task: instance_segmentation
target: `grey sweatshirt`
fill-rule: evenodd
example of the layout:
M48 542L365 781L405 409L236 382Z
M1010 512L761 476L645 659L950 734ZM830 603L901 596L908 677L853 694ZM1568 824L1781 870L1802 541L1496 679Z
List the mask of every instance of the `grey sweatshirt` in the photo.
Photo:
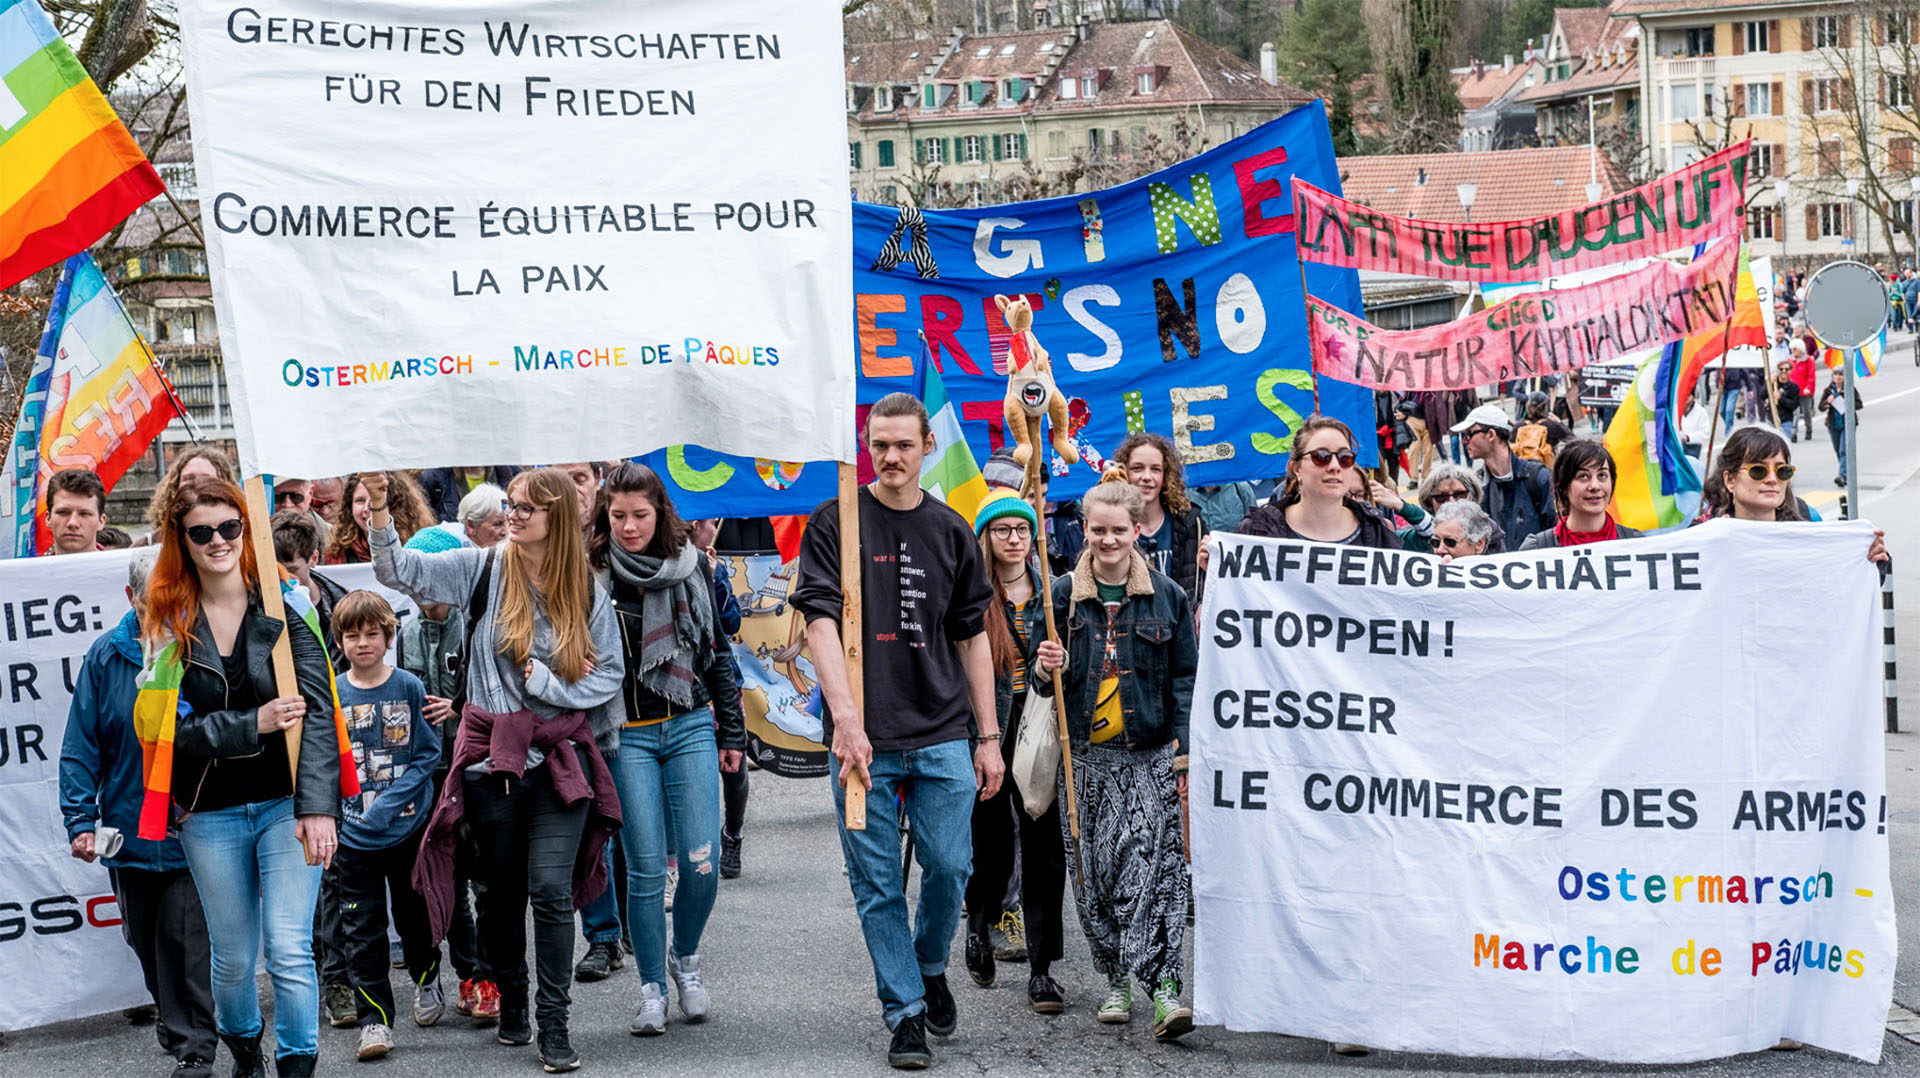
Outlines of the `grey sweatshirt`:
M473 651L475 656L492 656L493 661L468 663L468 700L476 706L499 715L524 709L543 719L574 711L587 712L601 755L610 758L617 755L621 715L615 701L624 679L624 653L616 617L606 589L595 583L589 622L595 667L579 681L568 683L553 673L546 663L553 649L553 627L543 601L536 595L531 677L509 654L500 653L495 627L500 604L502 572L497 560L483 615L473 631ZM392 525L368 537L376 579L420 602L446 604L464 611L485 567L489 551L485 548L464 548L429 554L403 547Z

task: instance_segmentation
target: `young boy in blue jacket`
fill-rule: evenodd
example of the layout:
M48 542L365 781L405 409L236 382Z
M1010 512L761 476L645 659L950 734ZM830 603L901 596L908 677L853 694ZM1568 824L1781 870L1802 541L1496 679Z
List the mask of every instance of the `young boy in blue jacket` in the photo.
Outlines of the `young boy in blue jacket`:
M385 662L399 622L389 604L376 593L358 589L340 598L333 609L333 630L350 668L336 684L363 793L343 800L337 860L345 948L361 1032L357 1055L361 1062L386 1057L393 1045L395 999L389 978L388 900L414 987L413 1017L418 1026L432 1026L446 1013L439 975L439 949L432 943L425 904L409 879L433 801L435 765L442 751L439 733L425 720L425 689L417 677Z
M136 837L143 798L143 755L132 720L143 660L139 617L154 556L149 551L130 562L128 597L135 608L90 647L75 684L61 749L59 769L60 804L73 858L107 866L128 944L135 952L159 1015L157 1031L161 1047L175 1058L178 1078L203 1078L211 1074L217 1041L210 984L210 948L203 908L177 836L151 842ZM118 830L123 844L110 855L97 830L102 825Z

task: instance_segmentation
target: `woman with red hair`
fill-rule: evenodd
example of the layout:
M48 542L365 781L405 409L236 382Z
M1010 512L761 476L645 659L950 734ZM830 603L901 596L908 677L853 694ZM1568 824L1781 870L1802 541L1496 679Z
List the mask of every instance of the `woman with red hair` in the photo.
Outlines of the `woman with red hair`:
M235 1057L235 1076L263 1076L262 1021L254 975L262 943L274 990L278 1075L312 1075L318 1050L318 986L312 951L313 913L323 865L331 861L342 794L342 767L324 647L303 619L276 620L264 613L242 491L226 477L195 475L181 481L159 525L160 552L149 581L144 632L154 675L148 687L178 682L170 773L148 775L149 796L168 794L181 814L180 837L207 916L217 1030ZM282 696L277 691L271 653L284 632L289 638L297 676L298 694ZM297 775L290 771L289 731L307 717L299 736Z

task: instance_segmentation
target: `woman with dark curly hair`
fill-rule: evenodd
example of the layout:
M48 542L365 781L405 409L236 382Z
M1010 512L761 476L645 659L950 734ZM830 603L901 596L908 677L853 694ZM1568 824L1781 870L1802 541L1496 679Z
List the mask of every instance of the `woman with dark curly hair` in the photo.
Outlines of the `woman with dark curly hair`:
M1171 440L1157 433L1137 432L1126 437L1113 457L1112 465L1124 471L1127 481L1140 491L1145 509L1138 546L1152 568L1182 586L1190 600L1197 603L1201 585L1200 551L1207 533L1199 510L1193 506L1187 492L1183 466Z
M371 560L368 531L371 503L368 490L359 472L345 477L342 498L347 509L333 528L322 558L322 565L366 563ZM417 482L404 472L388 472L390 496L389 500L393 525L403 544L416 533L437 523Z

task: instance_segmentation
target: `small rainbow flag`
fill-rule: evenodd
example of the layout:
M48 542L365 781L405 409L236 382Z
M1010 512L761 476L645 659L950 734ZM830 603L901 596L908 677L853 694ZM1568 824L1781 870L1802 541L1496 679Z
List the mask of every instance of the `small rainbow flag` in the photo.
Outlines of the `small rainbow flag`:
M144 203L166 190L159 176L36 0L0 0L0 289L87 248Z
M1698 511L1702 486L1700 475L1682 446L1678 421L1683 410L1681 402L1691 383L1683 382L1685 349L1688 342L1674 342L1648 356L1640 365L1626 400L1622 402L1603 439L1617 475L1611 513L1618 524L1646 531L1682 526Z
M179 412L173 392L155 358L90 254L80 253L69 258L55 290L39 352L30 373L12 446L12 475L14 528L13 556L30 557L50 547L52 539L38 495L53 472L77 466L95 471L109 490Z
M923 342L919 363L915 371L915 390L927 409L935 442L935 450L924 458L921 471L921 487L940 497L971 525L981 500L988 493L987 485L961 428L956 405L949 398L939 373Z
M1840 369L1850 351L1855 363L1854 373L1857 378L1869 377L1875 374L1880 360L1887 346L1887 334L1884 324L1877 338L1858 349L1846 350L1830 347L1824 348L1822 358L1827 370Z

